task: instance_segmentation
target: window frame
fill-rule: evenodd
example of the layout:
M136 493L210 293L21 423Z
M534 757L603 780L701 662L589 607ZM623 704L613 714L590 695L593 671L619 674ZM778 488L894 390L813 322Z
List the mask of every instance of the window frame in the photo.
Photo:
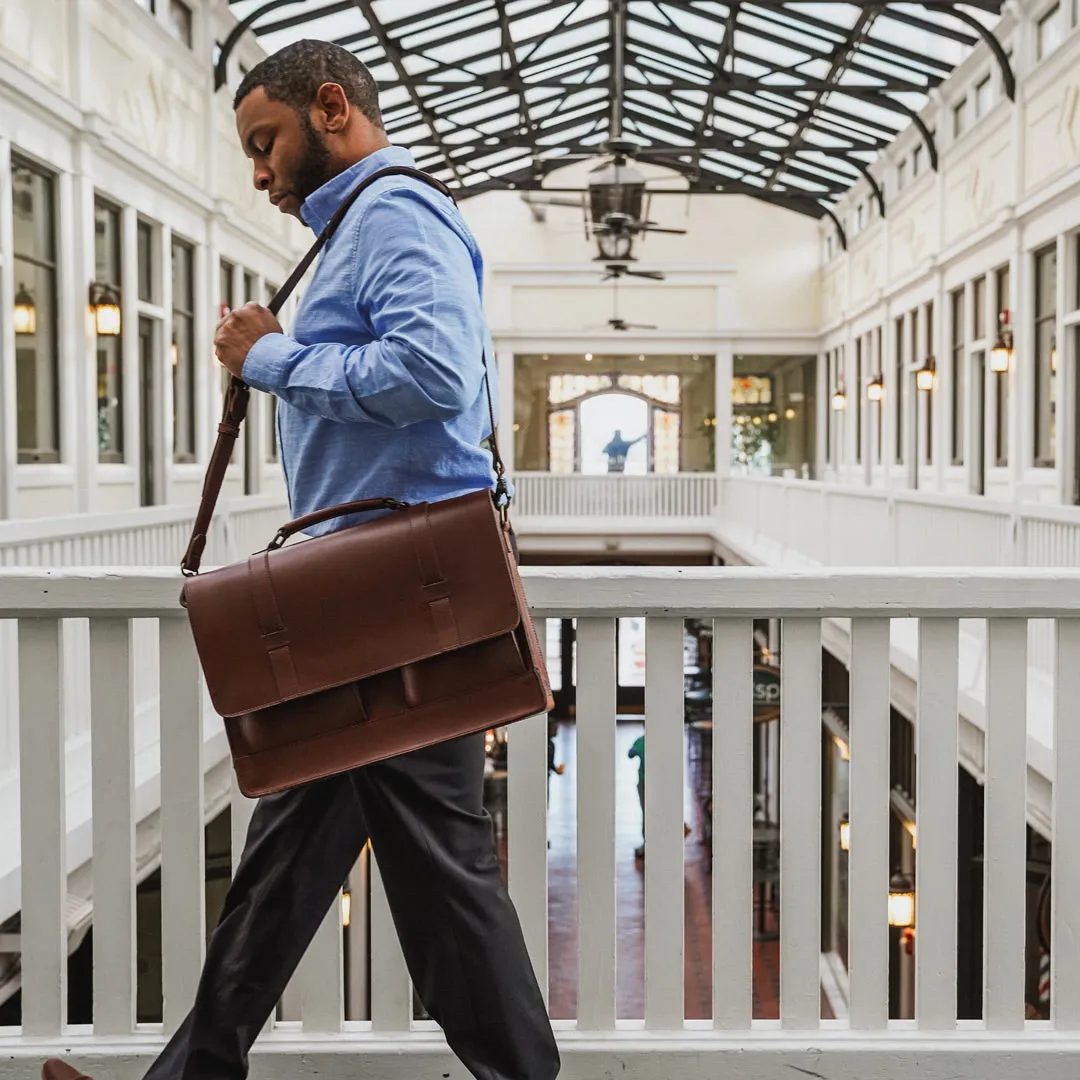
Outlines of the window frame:
M1053 241L1033 252L1033 335L1034 349L1032 415L1032 463L1035 468L1056 468L1056 419L1055 415L1057 380L1051 361L1051 351L1056 348L1057 314L1057 275L1061 269L1057 264L1057 243ZM1054 271L1050 284L1048 305L1042 289L1042 260L1052 260ZM1043 430L1041 406L1047 404L1046 421L1050 431ZM1050 347L1044 352L1040 338L1048 332L1047 341ZM1049 454L1043 454L1041 443L1045 437Z
M172 336L171 348L179 347L178 324L187 326L184 341L187 347L187 362L189 366L186 395L188 410L186 433L190 441L190 449L180 450L180 404L177 392L180 375L178 369L186 360L181 350L176 352L176 362L172 364L173 374L173 400L172 404L173 438L172 459L174 464L195 464L198 460L198 435L197 414L198 400L195 364L195 307L196 245L174 233L171 238L170 253L170 265L174 282L176 278L176 255L179 248L188 253L188 286L191 308L181 308L178 303L177 290L173 288L171 300Z
M60 379L60 288L59 243L60 211L57 172L37 163L33 159L13 151L11 155L9 198L14 196L14 178L17 170L24 170L46 181L48 186L46 204L49 216L47 232L50 258L43 258L39 255L20 254L17 249L13 229L10 265L15 291L20 288L19 263L27 264L36 271L47 275L49 286L48 320L52 343L48 367L51 380L51 409L54 438L50 447L25 448L19 445L18 390L16 385L16 465L53 465L62 463L64 450L62 395ZM18 339L16 335L16 380L18 369ZM36 397L33 408L38 411Z
M107 197L95 192L94 203L94 226L95 280L112 288L120 300L121 312L121 334L106 337L104 343L99 339L95 348L95 358L97 366L98 392L97 402L98 414L98 464L123 464L126 460L125 415L125 386L124 375L125 363L123 321L125 317L123 288L124 230L123 207ZM103 449L100 442L101 420L101 361L103 353L114 352L116 394L115 419L116 446L110 450ZM104 279L98 276L97 259L97 216L99 212L107 213L113 220L115 279Z

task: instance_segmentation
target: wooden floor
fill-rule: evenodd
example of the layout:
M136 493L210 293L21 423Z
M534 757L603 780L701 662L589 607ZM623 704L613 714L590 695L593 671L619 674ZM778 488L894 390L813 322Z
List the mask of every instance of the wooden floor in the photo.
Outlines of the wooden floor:
M577 940L575 727L571 724L561 725L556 737L556 762L566 764L563 776L550 776L549 825L549 989L551 1017L570 1020L576 1016ZM616 848L617 860L617 1017L638 1019L644 1016L644 864L634 858L634 850L641 842L642 819L636 790L637 762L627 758L627 750L643 729L641 724L621 722L617 734ZM685 801L687 820L693 830L685 844L685 1016L691 1020L711 1017L711 881L708 850L701 842L700 810L692 793L689 768ZM753 994L754 1018L779 1017L779 942L764 940L754 943ZM832 1015L823 1001L823 1017Z

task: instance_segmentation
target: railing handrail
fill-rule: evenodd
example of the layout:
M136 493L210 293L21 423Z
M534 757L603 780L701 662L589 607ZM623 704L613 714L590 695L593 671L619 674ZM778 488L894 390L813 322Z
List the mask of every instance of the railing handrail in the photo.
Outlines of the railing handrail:
M122 510L0 521L0 548L10 545L61 540L81 536L112 533L123 530L190 522L197 508L197 504L168 504L159 506L133 508ZM286 505L283 495L248 495L235 497L222 501L221 509L224 514L241 513Z
M797 616L831 618L859 617L1074 618L1080 609L1080 569L996 567L968 568L853 568L786 570L757 567L533 567L522 567L527 594L536 617L560 617L565 615L707 617ZM75 568L0 568L0 618L121 616L135 618L185 615L177 600L183 577L172 568Z
M1017 517L1025 520L1054 522L1080 525L1080 506L1000 499L987 495L964 493L934 492L895 487L879 487L851 484L835 481L807 480L796 477L791 478L748 475L729 475L722 482L750 486L767 485L781 486L799 490L885 502L919 505L935 508L957 509L1006 518Z

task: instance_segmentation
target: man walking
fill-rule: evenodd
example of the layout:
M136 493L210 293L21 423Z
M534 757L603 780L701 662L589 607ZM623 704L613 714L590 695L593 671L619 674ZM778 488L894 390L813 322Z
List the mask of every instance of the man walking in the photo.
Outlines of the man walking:
M428 1013L443 1027L449 1046L477 1080L552 1080L559 1071L559 1054L514 909L500 877L490 820L482 805L485 737L480 733L259 799L220 923L212 936L193 1009L147 1074L147 1080L240 1080L247 1075L249 1050L367 840L372 841L414 986ZM293 518L330 505L384 495L412 502L442 500L495 486L491 455L480 445L489 433L483 355L492 356L481 302L482 260L474 239L450 198L412 176L381 177L358 197L325 249L289 337L268 309L251 303L227 315L214 335L217 358L231 373L278 398L279 443ZM408 150L390 146L382 126L375 83L364 65L340 46L302 40L265 59L243 79L234 101L240 143L253 164L255 185L279 208L319 232L351 190L381 168L414 164ZM73 1080L83 1074L55 1060L44 1065L45 1080Z

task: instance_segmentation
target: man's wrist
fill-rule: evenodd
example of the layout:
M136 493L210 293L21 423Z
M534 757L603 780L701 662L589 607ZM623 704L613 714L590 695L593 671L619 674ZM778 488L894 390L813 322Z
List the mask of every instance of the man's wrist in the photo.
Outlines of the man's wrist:
M268 333L259 338L251 348L244 361L241 378L250 386L266 392L274 392L283 385L285 376L295 343L282 333Z

